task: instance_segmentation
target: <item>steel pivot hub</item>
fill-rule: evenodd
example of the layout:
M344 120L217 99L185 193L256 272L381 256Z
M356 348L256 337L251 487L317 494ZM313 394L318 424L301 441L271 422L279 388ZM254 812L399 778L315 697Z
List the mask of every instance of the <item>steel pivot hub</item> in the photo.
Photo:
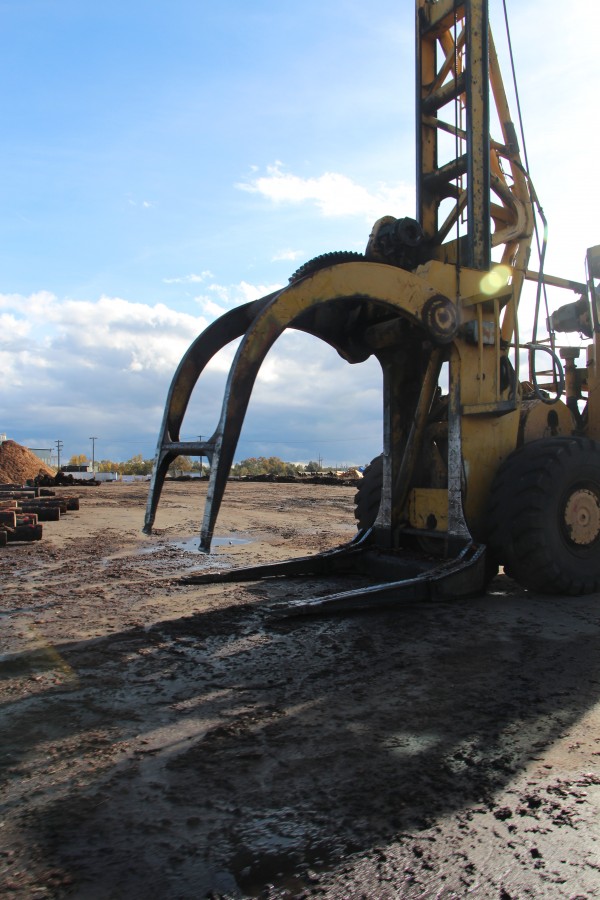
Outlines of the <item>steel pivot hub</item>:
M600 534L600 506L598 496L589 489L582 488L573 492L567 501L564 512L564 521L567 534L570 540L574 543L581 546L588 546L596 540Z

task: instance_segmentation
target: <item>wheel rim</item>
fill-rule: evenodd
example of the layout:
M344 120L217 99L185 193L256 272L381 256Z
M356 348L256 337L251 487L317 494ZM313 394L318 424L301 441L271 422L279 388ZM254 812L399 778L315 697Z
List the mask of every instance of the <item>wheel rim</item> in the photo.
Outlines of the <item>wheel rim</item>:
M571 493L565 505L564 512L564 530L569 541L573 544L580 547L587 547L594 543L600 535L600 504L598 494L588 488L579 488Z

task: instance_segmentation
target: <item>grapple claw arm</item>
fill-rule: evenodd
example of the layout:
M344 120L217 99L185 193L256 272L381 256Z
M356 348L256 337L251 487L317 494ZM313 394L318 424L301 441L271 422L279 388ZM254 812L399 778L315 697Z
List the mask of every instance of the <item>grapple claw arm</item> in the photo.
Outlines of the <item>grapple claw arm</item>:
M223 347L243 334L252 320L262 309L272 295L264 298L245 304L226 313L206 328L192 344L183 357L172 380L168 395L156 452L145 517L144 533L151 534L160 495L169 466L180 454L204 454L211 461L214 451L215 440L213 436L206 441L183 442L179 440L181 425L193 390L201 374L211 360Z
M387 331L391 319L401 316L424 330L435 343L446 343L453 338L458 324L456 310L451 301L419 276L394 266L369 262L347 262L323 268L277 292L227 313L205 330L192 345L182 360L170 388L150 487L144 530L150 533L168 465L181 453L205 454L212 463L201 532L200 549L206 552L210 550L214 527L253 387L261 365L274 342L289 326L307 332L327 342L351 362L366 359L378 344L370 346L363 327L358 336L358 351L352 324L353 317L362 312L370 322L379 322ZM208 441L187 443L179 440L180 427L193 389L203 369L219 349L243 334L228 378L218 427ZM326 315L328 304L339 304L333 317Z
M381 303L425 326L432 336L445 342L452 337L456 328L456 312L451 302L431 288L420 278L394 267L364 262L338 264L320 271L270 297L253 320L240 344L228 378L220 420L215 436L210 479L201 532L200 549L209 553L215 524L252 390L261 365L274 342L289 327L297 327L314 335L341 349L347 336L343 330L343 316L337 333L319 324L318 316L308 320L310 313L329 303L342 300L367 307L373 303ZM439 310L443 311L440 324L437 320Z

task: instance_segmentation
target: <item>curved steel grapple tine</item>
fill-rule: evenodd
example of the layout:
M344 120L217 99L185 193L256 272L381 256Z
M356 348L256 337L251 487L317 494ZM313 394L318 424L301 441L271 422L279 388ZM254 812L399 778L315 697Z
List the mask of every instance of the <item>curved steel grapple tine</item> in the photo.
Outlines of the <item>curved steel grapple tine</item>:
M215 444L200 539L200 549L206 552L210 551L215 524L253 387L260 368L268 352L279 336L308 308L326 301L328 296L302 295L302 288L294 284L268 298L264 298L267 302L254 319L239 346L228 377L219 424L215 433Z
M161 438L168 434L169 440L175 441L179 439L180 428L193 390L202 372L213 357L229 343L244 334L255 318L276 294L272 294L260 299L244 304L225 313L207 327L194 341L184 355L174 375L167 397Z
M182 358L170 385L157 447L148 497L143 532L151 533L161 492L170 463L182 453L197 451L211 459L214 451L214 436L205 442L190 442L184 445L179 439L181 425L193 390L201 374L210 360L227 344L244 334L249 325L274 295L270 296L245 304L226 313L206 328L191 345Z

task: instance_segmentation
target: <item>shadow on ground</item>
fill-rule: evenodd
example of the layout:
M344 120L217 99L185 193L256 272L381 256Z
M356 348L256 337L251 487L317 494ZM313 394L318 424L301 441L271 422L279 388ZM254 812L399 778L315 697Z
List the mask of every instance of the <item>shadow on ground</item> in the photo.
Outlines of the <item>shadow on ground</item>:
M428 827L435 819L473 804L493 808L495 793L599 699L600 644L598 599L565 600L511 595L507 579L498 578L491 594L481 600L423 604L398 611L275 623L254 603L236 605L98 639L7 658L0 664L1 677L60 666L71 675L38 696L8 705L1 711L5 734L4 777L13 811L40 858L68 873L72 884L55 892L88 897L186 897L259 895L271 884L280 892L302 893L315 871L326 871L350 854L384 845L403 833ZM278 602L288 587L275 583L245 590L245 600L258 596Z

